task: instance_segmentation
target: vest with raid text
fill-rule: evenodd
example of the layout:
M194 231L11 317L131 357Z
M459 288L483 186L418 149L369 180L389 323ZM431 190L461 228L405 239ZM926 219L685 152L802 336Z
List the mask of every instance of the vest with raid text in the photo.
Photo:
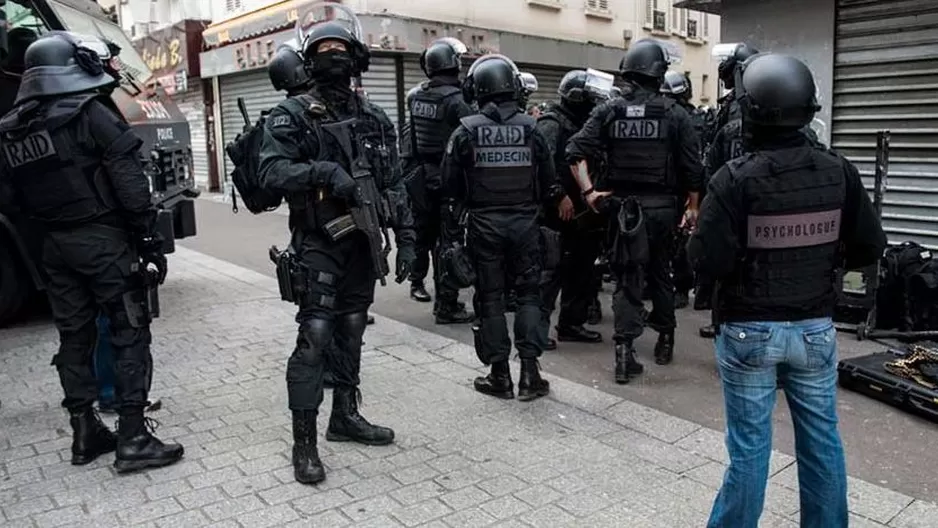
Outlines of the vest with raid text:
M75 128L69 125L75 122L84 106L94 99L95 95L85 94L63 98L18 119L17 114L8 114L0 124L0 148L3 158L3 165L16 193L16 198L26 214L50 228L65 228L77 226L108 214L118 209L113 191L101 162L101 152L95 152L89 143L91 138L77 138Z
M841 226L846 194L845 160L825 150L807 146L756 152L729 162L727 166L732 176L744 210L740 212L740 225L737 231L744 251L738 271L721 290L731 305L747 307L757 312L767 312L775 308L789 309L794 313L819 313L833 308L835 300L835 270L838 266Z
M529 204L536 201L536 173L534 159L533 136L536 120L528 115L518 113L501 124L481 114L462 118L461 123L469 132L472 149L472 166L467 170L469 207L487 207Z
M418 90L414 91L407 101L411 122L411 127L414 155L424 162L440 162L448 139L459 123L448 123L446 119L446 100L451 97L460 96L461 92L458 87L446 85L442 86L428 87L425 82Z
M671 163L670 121L668 112L675 103L670 99L657 95L647 96L640 94L621 98L612 104L613 116L608 123L606 132L610 142L608 154L609 180L612 187L631 187L643 191L671 193L675 185Z

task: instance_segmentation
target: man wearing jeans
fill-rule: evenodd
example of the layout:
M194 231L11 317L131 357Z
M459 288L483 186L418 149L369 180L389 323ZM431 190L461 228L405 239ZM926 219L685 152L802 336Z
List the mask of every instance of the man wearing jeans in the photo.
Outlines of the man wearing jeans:
M839 155L809 141L799 130L811 121L818 108L814 78L806 65L794 58L765 53L748 59L738 74L737 87L748 154L729 162L713 176L699 219L698 230L689 243L689 253L697 271L720 282L717 306L721 324L715 350L724 391L727 428L726 443L731 461L711 513L709 528L756 528L762 511L772 443L772 418L778 378L782 383L794 424L799 475L802 527L835 528L848 526L845 461L836 415L836 334L831 317L836 303L835 268L854 269L874 263L881 256L887 241L855 167Z

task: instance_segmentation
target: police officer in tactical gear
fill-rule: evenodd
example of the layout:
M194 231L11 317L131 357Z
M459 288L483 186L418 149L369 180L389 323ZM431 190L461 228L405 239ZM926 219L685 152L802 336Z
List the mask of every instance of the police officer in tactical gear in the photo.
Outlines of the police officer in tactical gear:
M310 81L309 74L306 69L302 54L291 42L280 46L268 65L268 73L271 83L275 90L286 92L288 97L296 96L308 92Z
M150 319L147 287L165 279L167 267L146 177L139 156L141 142L104 94L116 86L116 80L106 71L100 54L108 51L103 42L55 31L30 44L25 54L25 71L13 110L0 120L0 179L22 212L43 226L45 240L41 260L47 275L46 288L61 343L52 364L57 366L73 431L72 464L83 465L116 448L115 468L120 473L172 464L183 457L183 446L163 443L152 435L144 416L152 374ZM100 309L108 316L116 368L116 389L120 418L117 438L105 427L91 407L98 394L92 359L97 337L96 319Z
M737 73L740 66L749 58L759 53L757 49L745 43L731 44L732 49L721 61L718 67L718 76L724 87L728 92L718 100L719 106L711 133L711 138L728 123L741 117L735 90Z
M544 341L540 335L540 303L538 286L541 267L538 215L541 204L554 208L561 193L546 140L535 128L536 122L521 109L519 101L523 87L519 71L511 60L501 55L488 55L476 61L470 69L464 86L468 99L476 99L481 110L478 114L464 118L449 140L443 164L443 194L447 212L444 229L447 237L462 230L459 224L460 211L468 210L467 243L475 264L480 321L474 329L476 352L482 362L491 366L491 374L476 379L474 385L477 391L500 398L514 398L514 389L508 362L511 346L505 315L506 280L513 280L518 302L514 326L515 345L522 359L518 398L525 402L549 393L549 385L540 375L538 361Z
M727 412L727 444L730 460L724 485L715 502L708 526L757 526L762 507L771 447L772 413L776 396L776 376L780 377L796 426L796 453L803 484L811 488L802 494L801 517L804 526L846 526L848 522L846 479L843 451L836 416L836 333L831 319L836 305L835 269L858 269L878 261L887 241L856 167L836 153L812 142L800 131L819 110L814 80L806 64L792 57L765 53L746 60L737 88L749 153L726 164L714 174L688 251L697 270L721 282L716 301L722 329L716 343Z
M406 96L409 113L408 133L402 137L402 159L417 232L417 259L411 277L411 297L420 302L429 302L431 297L425 288L424 282L433 256L435 298L434 313L436 324L454 324L470 322L474 316L466 311L465 306L458 302L458 291L440 282L439 248L441 203L440 199L441 179L440 168L447 140L459 124L460 119L472 114L472 108L464 101L459 77L462 58L467 49L459 40L447 37L434 41L422 54L420 60L421 68L429 79L412 89Z
M703 139L706 135L709 126L708 113L692 104L693 90L691 81L687 75L681 72L670 70L666 74L661 89L661 93L671 98L688 112L690 116L701 143L700 147L701 157L703 150ZM689 292L694 286L694 277L686 253L687 230L681 229L678 233L673 264L673 276L675 288L675 308L680 309L689 305Z
M585 328L589 307L595 296L593 266L600 252L604 224L601 217L588 208L565 158L566 143L584 124L601 96L588 90L587 83L589 75L586 70L572 70L563 77L558 88L560 103L548 105L547 110L538 118L537 128L547 141L565 195L556 209L544 210L545 224L561 233L561 259L558 268L546 276L542 288L543 332L547 334L551 314L562 291L560 314L557 329L557 340L594 343L603 341L601 334ZM557 345L548 340L548 349Z
M375 248L367 226L359 224L355 212L388 202L387 221L394 227L397 240L397 281L407 280L414 257L414 232L408 200L399 171L395 130L385 112L358 93L351 85L369 66L369 53L359 38L338 21L316 24L305 38L303 55L312 79L310 93L286 99L271 111L266 124L259 169L261 184L285 195L290 209L291 247L306 277L296 292L299 330L295 349L287 365L288 400L293 416L294 447L292 457L296 481L312 485L326 478L317 450L316 419L323 396L324 363L334 376L333 406L325 439L332 441L352 441L368 445L387 445L395 439L393 430L371 424L358 413L361 350L368 309L374 300L375 281L386 273L373 259ZM365 188L376 188L384 197L364 197ZM335 230L350 218L355 219L348 229Z
M598 106L581 130L571 138L567 148L567 161L574 165L573 170L587 204L594 210L626 205L632 196L640 202L646 230L640 231L625 227L626 222L611 222L613 254L623 253L620 249L647 235L648 243L647 273L654 310L646 323L660 333L655 349L655 362L663 366L672 362L676 321L674 311L674 288L670 274L674 235L686 201L685 221L692 225L696 218L698 194L703 183L697 136L687 110L658 93L669 64L667 53L655 40L643 40L632 45L620 64L621 75L629 84L622 97ZM632 259L619 258L610 262L617 280L614 302L615 325L616 381L621 384L644 371L636 358L633 342L643 332L642 301L643 267ZM608 166L607 191L597 191L590 177L589 160L606 153ZM630 215L617 213L612 220Z

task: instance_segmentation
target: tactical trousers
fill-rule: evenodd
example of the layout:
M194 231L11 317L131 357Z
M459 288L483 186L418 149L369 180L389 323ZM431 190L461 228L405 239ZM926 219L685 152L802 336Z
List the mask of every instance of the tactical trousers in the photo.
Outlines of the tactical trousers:
M151 337L148 320L139 321L128 312L127 303L133 295L125 295L143 289L142 280L130 269L138 260L128 231L114 227L101 225L87 225L75 229L50 232L44 238L42 264L48 276L46 287L54 320L60 335L60 347L52 362L57 368L65 396L62 405L71 411L90 407L99 395L93 363L98 334L96 322L100 308L108 319L115 366L117 404L123 415L146 407L152 376Z
M541 305L539 293L539 283L541 268L540 234L535 215L523 213L494 213L480 214L470 213L467 241L477 274L476 291L478 295L477 308L480 315L479 346L477 351L486 364L509 360L511 345L505 314L506 303L505 292L507 279L513 280L518 304L515 315L514 330L515 346L521 358L538 358L544 346L540 334Z
M421 178L408 182L408 193L411 198L412 213L414 218L414 225L416 233L416 260L410 276L411 281L423 281L427 278L432 258L434 290L436 302L440 305L448 308L455 304L458 298L458 290L447 287L440 282L439 243L441 232L441 201L438 192L427 190Z
M649 243L649 260L645 268L631 264L612 263L613 272L616 278L616 288L613 298L614 326L614 338L616 343L630 342L639 337L643 332L644 323L642 313L643 280L647 278L653 306L653 310L647 322L649 326L662 333L673 331L676 326L674 299L674 287L671 275L671 264L673 253L674 235L679 216L677 209L668 207L656 208L644 207L644 215Z
M687 253L686 249L689 236L679 231L677 232L675 245L673 263L673 280L676 292L687 295L694 287L695 282L694 275Z
M373 302L376 276L369 254L368 240L363 233L356 231L335 243L319 233L296 233L293 243L299 259L307 267L309 292L302 301L296 319L299 326L295 349L288 361L286 375L289 409L317 411L323 399L323 378L324 368L332 372L336 387L355 387L359 385L362 339L367 323L367 310Z
M545 324L549 325L550 317L560 296L561 304L558 325L562 327L582 326L587 322L589 306L597 294L596 274L594 270L594 264L601 251L602 232L575 229L571 227L561 232L561 245L562 257L557 269L543 275L541 287L542 309Z

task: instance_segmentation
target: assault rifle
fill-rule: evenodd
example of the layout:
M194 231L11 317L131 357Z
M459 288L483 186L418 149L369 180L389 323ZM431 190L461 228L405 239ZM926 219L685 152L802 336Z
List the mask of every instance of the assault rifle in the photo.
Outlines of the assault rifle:
M340 146L350 161L351 175L358 185L359 193L354 202L349 204L350 214L330 222L326 229L334 240L356 229L365 233L368 238L373 265L382 286L387 284L385 277L390 271L388 260L391 244L387 228L390 207L385 201L376 184L374 174L375 168L372 164L370 156L381 155L380 151L384 145L376 145L357 135L353 137L355 130L355 119L342 121L320 125L322 130L334 138Z

